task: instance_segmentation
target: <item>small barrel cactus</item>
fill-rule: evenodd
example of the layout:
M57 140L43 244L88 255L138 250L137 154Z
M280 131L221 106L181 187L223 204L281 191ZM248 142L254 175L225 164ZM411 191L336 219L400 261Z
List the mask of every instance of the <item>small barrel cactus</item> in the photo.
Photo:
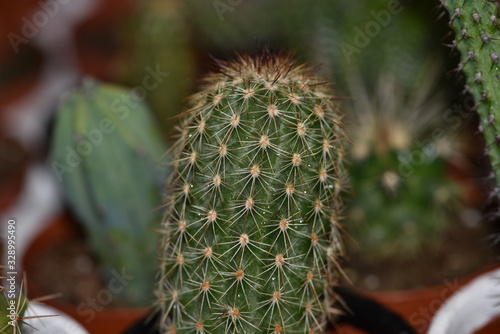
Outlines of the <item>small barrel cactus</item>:
M342 251L338 222L341 203L339 195L344 186L343 157L343 134L340 112L324 82L312 75L305 66L297 66L290 56L264 54L258 57L240 56L235 61L219 63L219 71L207 77L203 89L191 98L191 109L186 112L175 149L174 171L168 183L168 205L163 226L165 237L161 252L163 261L159 295L163 306L162 333L323 333L328 316L335 313L335 298L331 290L339 273L338 258Z
M450 25L455 29L455 38L451 44L451 48L460 50L461 59L457 70L463 70L466 76L467 84L466 89L473 95L478 113L480 117L480 129L484 134L489 156L498 182L500 180L500 57L499 38L500 40L499 3L491 0L480 0L476 1L468 0L441 0L450 15Z
M155 275L158 265L154 253L158 239L154 227L160 216L158 207L161 203L161 188L165 169L160 163L165 147L147 106L134 98L127 90L86 78L81 86L73 90L61 104L57 111L50 155L50 164L60 182L69 207L79 220L86 232L91 249L100 262L104 280L108 280L118 275L124 278L122 287L114 289L115 301L135 305L148 305L153 299Z
M436 65L424 70L425 78L416 78L411 94L392 73L381 74L378 81L378 91L371 92L356 80L357 85L352 84L349 95L357 98L344 106L349 125L347 130L352 140L349 157L352 163L347 168L351 181L352 197L346 200L346 220L350 221L346 231L358 242L352 249L351 255L357 253L365 259L379 261L385 258L414 258L425 249L432 245L438 244L459 210L464 208L459 203L460 188L448 174L447 160L458 155L455 142L461 139L453 130L444 131L447 125L441 117L445 94L436 94L436 82L439 73Z

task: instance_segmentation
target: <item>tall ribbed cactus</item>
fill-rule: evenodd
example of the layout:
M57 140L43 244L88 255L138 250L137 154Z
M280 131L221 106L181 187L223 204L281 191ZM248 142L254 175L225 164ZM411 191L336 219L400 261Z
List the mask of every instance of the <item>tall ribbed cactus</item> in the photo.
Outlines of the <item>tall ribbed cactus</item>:
M341 251L338 220L340 206L339 193L344 185L341 116L327 88L303 66L297 66L291 57L264 55L256 58L242 56L233 62L221 63L219 72L207 77L203 89L191 98L191 109L186 112L176 149L175 172L169 182L170 195L164 225L165 241L161 250L163 259L160 293L163 310L162 333L320 333L324 331L326 317L333 312L334 299L330 288L335 282L338 269L337 257Z
M499 11L499 4L492 0L441 0L450 14L450 22L455 31L456 36L452 43L452 47L458 49L461 55L461 61L459 65L459 70L463 70L467 79L467 88L474 97L480 119L480 128L484 133L489 156L496 175L496 179L500 181L500 48L500 26L498 21Z

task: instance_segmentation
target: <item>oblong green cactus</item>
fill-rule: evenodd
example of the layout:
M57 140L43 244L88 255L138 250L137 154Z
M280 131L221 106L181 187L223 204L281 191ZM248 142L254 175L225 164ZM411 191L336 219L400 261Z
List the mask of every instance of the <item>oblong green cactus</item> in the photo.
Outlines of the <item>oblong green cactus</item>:
M92 79L85 79L81 85L68 94L59 107L55 122L50 154L50 164L60 182L69 207L84 228L91 249L100 262L104 280L120 281L120 285L113 289L113 300L132 305L148 305L154 298L153 294L156 270L158 265L154 253L158 237L154 229L160 216L157 206L161 204L161 176L166 170L160 163L165 147L147 106L136 99L128 90L112 85L100 83Z
M338 271L337 258L342 251L338 221L341 204L339 194L344 185L343 166L343 135L340 113L324 83L303 66L297 66L290 57L265 55L254 58L240 56L234 61L220 64L219 72L208 76L202 90L191 98L191 109L186 112L175 149L174 172L168 182L168 207L163 225L165 236L161 252L163 261L159 295L163 308L162 333L323 333L326 317L333 312L334 298L330 288L335 283Z

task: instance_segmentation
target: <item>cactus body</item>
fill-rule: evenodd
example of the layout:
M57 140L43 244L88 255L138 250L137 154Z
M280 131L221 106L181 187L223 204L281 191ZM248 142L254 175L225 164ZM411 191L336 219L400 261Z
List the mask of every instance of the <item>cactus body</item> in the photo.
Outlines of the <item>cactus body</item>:
M0 295L0 334L18 334L22 332L22 318L25 311L28 305L27 299L23 297L20 297L12 299L7 297L7 293L2 292Z
M487 0L474 1L470 0L461 1L457 0L444 0L443 3L450 14L450 23L454 29L456 36L451 46L459 50L461 54L461 60L458 70L463 70L466 76L468 90L474 97L478 113L480 117L480 128L484 133L489 156L496 175L496 179L500 181L500 62L500 26L498 21L499 11L498 2Z
M192 109L187 112L176 148L175 172L169 182L171 193L164 226L166 237L162 250L163 258L161 288L160 293L164 312L163 333L322 333L326 315L332 310L333 298L327 287L335 281L336 259L341 250L338 230L339 192L342 187L342 134L339 113L326 88L303 67L297 65L287 56L262 56L257 58L241 57L235 61L221 65L220 72L207 77L204 89L192 98Z
M154 254L157 238L154 227L160 213L155 210L161 201L161 183L160 176L165 172L158 163L164 152L164 146L147 107L143 104L135 102L127 90L89 80L69 94L58 110L51 150L51 165L60 181L69 206L84 227L92 250L101 262L104 280L119 276L131 277L121 289L116 289L116 299L126 303L146 305L151 302L157 264Z

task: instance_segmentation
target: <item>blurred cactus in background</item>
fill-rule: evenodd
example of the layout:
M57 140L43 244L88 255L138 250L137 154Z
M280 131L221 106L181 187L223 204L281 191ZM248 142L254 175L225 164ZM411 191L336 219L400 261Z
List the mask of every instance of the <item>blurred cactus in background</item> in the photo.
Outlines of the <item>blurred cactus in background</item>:
M181 12L182 6L178 0L147 0L139 3L138 14L131 19L125 27L126 37L132 46L131 53L121 64L116 82L132 87L139 86L145 96L145 100L153 111L167 135L178 121L174 118L183 107L185 98L190 94L194 83L193 77L196 71L196 65L190 38L190 31ZM154 72L153 79L149 82L145 81L145 77Z
M315 8L317 15L309 49L311 58L322 64L320 72L333 78L339 91L347 98L344 105L350 135L352 142L348 168L352 182L352 197L347 200L347 229L359 246L359 252L372 256L402 256L415 255L425 247L439 239L458 209L459 199L459 188L447 174L447 162L458 149L452 145L453 136L442 115L451 92L441 85L444 75L443 63L447 54L437 50L429 51L428 44L439 42L425 11L421 11L421 4L392 0L371 1L321 1Z
M443 95L432 95L435 69L426 68L422 77L415 82L414 95L404 98L404 88L398 87L394 77L390 75L381 77L376 92L369 96L359 80L350 86L356 97L350 105L354 118L348 129L352 142L348 169L352 181L353 195L347 202L347 215L349 223L345 226L358 244L363 256L398 256L403 257L414 256L437 240L457 215L460 191L458 186L448 173L448 159L452 159L457 152L457 146L453 144L452 135L443 121L439 117L444 106Z
M159 132L149 110L144 104L135 102L129 91L111 85L101 84L91 79L85 79L81 86L74 89L62 102L57 112L50 156L50 163L63 188L69 207L83 225L91 248L101 264L104 279L108 279L114 275L124 273L133 277L117 298L125 303L140 305L151 303L157 265L155 253L157 234L154 230L159 218L158 207L161 203L161 186L166 170L159 162L165 151Z

